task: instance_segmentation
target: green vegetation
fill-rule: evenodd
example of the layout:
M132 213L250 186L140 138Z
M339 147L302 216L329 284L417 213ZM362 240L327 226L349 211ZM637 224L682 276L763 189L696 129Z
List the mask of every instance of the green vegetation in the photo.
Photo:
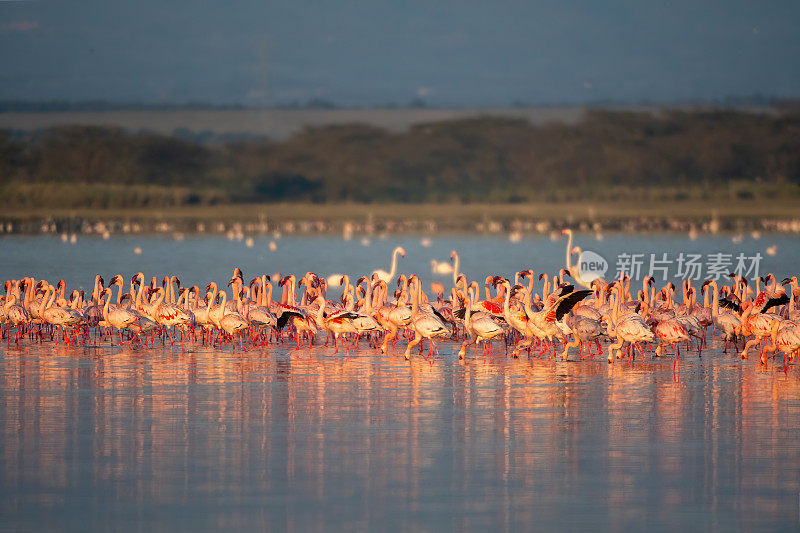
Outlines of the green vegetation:
M745 203L769 199L793 202L800 198L800 113L764 114L730 111L666 111L660 114L592 110L580 124L535 126L525 120L491 117L421 124L399 134L360 124L310 128L283 142L265 140L206 145L164 136L128 133L113 127L58 127L22 137L0 132L0 203L8 208L152 208L271 202L354 203L536 203L610 200L647 203L697 201Z

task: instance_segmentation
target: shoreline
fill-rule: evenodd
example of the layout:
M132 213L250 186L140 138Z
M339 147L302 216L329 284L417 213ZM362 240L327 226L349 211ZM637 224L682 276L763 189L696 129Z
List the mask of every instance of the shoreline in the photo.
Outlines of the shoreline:
M103 234L150 233L216 233L267 234L276 232L290 234L414 234L461 233L500 234L545 234L568 227L584 233L615 232L635 233L670 232L733 233L747 231L774 233L800 233L800 205L792 199L768 202L746 201L708 202L580 202L497 204L324 204L292 203L270 204L234 204L169 208L100 209L4 208L0 214L0 234L97 233Z

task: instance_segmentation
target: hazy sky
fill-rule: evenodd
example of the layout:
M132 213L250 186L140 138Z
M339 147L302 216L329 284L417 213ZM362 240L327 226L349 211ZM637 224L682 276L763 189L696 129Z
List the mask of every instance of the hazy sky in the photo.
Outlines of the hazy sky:
M800 97L800 0L762 1L753 0L489 1L448 0L432 1L251 1L87 0L0 0L0 99L85 99L266 104L322 98L345 104L407 103L418 95L433 105L505 105L514 101L557 103L611 99L617 101L710 99L759 93L782 97Z

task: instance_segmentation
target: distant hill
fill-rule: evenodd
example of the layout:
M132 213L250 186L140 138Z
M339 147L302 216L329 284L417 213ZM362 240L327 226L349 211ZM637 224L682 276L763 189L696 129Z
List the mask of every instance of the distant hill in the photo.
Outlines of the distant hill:
M531 110L507 110L508 114L441 110L391 111L282 111L312 114L324 124L300 127L285 138L231 138L210 145L191 138L191 131L179 136L139 131L120 126L76 125L22 129L0 133L0 183L3 202L17 206L110 207L197 205L245 202L490 202L571 201L586 199L742 200L797 197L800 183L800 115L797 111L667 110L617 111L580 109L566 121L538 114L538 122L527 117ZM217 121L208 131L226 132L243 125L237 120L280 119L280 112L211 111L202 120ZM81 115L108 119L126 112ZM242 114L230 117L230 124L220 125L221 114ZM349 123L323 123L335 119L353 118ZM144 121L149 112L130 112ZM432 116L445 118L424 122L423 118ZM153 112L159 117L170 116L170 112ZM376 121L388 123L391 127L376 126ZM38 117L21 114L2 117Z

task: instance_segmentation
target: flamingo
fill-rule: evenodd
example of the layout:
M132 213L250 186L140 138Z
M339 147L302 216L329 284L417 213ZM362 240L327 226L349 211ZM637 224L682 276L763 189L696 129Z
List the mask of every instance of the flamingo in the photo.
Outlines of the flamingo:
M797 351L800 350L800 322L789 320L784 321L776 320L772 323L771 337L773 342L763 350L761 357L761 363L766 365L766 353L780 350L783 354L783 361L784 371L786 371L787 365L787 354L792 361Z
M416 290L412 291L413 296L412 316L411 327L415 333L414 339L408 343L404 356L409 361L411 348L415 346L421 342L422 338L429 339L429 356L437 353L433 337L440 336L448 333L447 327L435 314L420 310L419 302L421 295L421 284L416 276L412 276L409 285L413 284Z
M709 280L704 283L713 286L712 306L711 310L713 325L721 331L724 341L724 346L723 353L727 353L727 344L732 338L735 342L737 332L741 326L741 322L739 318L736 314L726 311L721 311L719 308L720 303L719 298L719 288L716 280Z
M235 335L241 332L249 326L249 322L238 312L226 310L224 315L219 319L220 328L231 337L231 345L232 353L235 349ZM239 336L241 351L246 351L242 342L241 336ZM223 303L226 296L225 291L219 291L219 295L223 296ZM224 302L221 308L225 309Z
M692 340L684 324L677 317L659 321L653 328L654 335L659 341L655 351L655 356L660 357L663 345L671 346L675 347L676 363L680 356L680 352L677 343L685 341L688 342Z
M625 342L635 345L640 342L652 342L654 339L654 335L643 319L639 315L634 312L621 313L621 307L623 296L623 288L620 283L616 287L616 291L611 317L603 315L605 319L610 319L613 326L613 336L617 339L615 343L609 345L608 362L613 364L614 358L614 351L620 351Z
M388 284L393 280L396 274L397 263L397 259L398 253L404 257L405 257L406 253L402 247L399 246L394 249L392 254L391 271L389 272L379 269L373 271L373 274L377 274L377 276Z
M457 287L457 281L460 274L459 270L460 266L460 259L458 254L454 249L450 255L450 259L454 262L452 274L453 276L453 285Z
M524 308L517 308L512 312L510 307L511 289L510 282L502 277L502 282L505 286L505 290L503 310L503 316L507 323L520 333L522 338L517 344L514 351L511 356L517 359L520 347L530 345L532 338L528 324L528 317Z
M470 295L465 295L465 314L464 321L465 327L469 335L468 339L463 342L458 354L459 361L464 359L465 352L468 345L486 341L491 351L491 340L503 333L503 329L495 322L487 316L484 315L473 318L471 312L472 303ZM484 344L484 353L486 350L486 344Z
M454 266L447 262L440 262L432 259L430 263L431 267L431 273L438 275L446 275L454 273Z
M773 305L766 305L771 301L778 301L769 299L766 292L761 292L754 302L746 302L741 306L742 312L741 321L743 326L747 328L754 336L752 340L747 341L741 354L742 359L747 359L749 350L752 346L760 343L764 337L768 337L771 333L773 321L780 320L777 315L764 313ZM785 300L789 298L784 294Z
M24 280L17 283L16 285L12 284L12 291L6 295L6 302L4 306L4 313L8 321L12 324L15 329L17 344L22 337L22 331L21 326L26 325L29 320L29 316L23 305L17 303L18 299L17 294L18 290L23 290L25 284ZM9 284L6 284L6 290L8 291Z
M605 333L600 320L583 315L578 315L572 312L564 319L573 334L573 341L565 344L562 354L562 359L567 359L569 347L579 347L579 357L584 346L593 341L597 342L600 348L598 339ZM592 356L591 346L588 346L589 356Z
M83 322L83 316L76 310L69 307L59 307L53 305L57 295L56 290L49 284L45 291L44 306L41 312L41 316L46 322L52 326L61 328L63 331L67 328L73 328Z
M573 234L571 229L567 228L562 230L562 235L568 235L568 241L566 246L565 261L565 268L576 281L581 286L588 289L592 288L591 282L583 279L580 275L580 265L571 263L571 255L577 253L580 259L581 248L577 247L572 248Z
M129 325L136 321L137 315L130 311L117 307L110 307L112 289L108 287L101 293L106 297L103 309L103 319L112 327L117 328L120 338L119 345L123 344L122 337L122 330L127 329Z
M399 329L406 328L410 326L414 316L412 308L404 304L399 303L395 306L391 306L386 314L385 326L388 326L388 332L384 337L381 347L381 352L385 354L388 349L388 342L396 338Z
M358 333L358 331L351 321L351 320L359 317L359 315L351 311L343 310L339 310L323 318L323 323L326 330L330 331L334 335L335 349L334 354L339 352L338 340L339 336L348 333ZM320 293L315 300L320 307L320 311L324 310L325 304L324 298Z

